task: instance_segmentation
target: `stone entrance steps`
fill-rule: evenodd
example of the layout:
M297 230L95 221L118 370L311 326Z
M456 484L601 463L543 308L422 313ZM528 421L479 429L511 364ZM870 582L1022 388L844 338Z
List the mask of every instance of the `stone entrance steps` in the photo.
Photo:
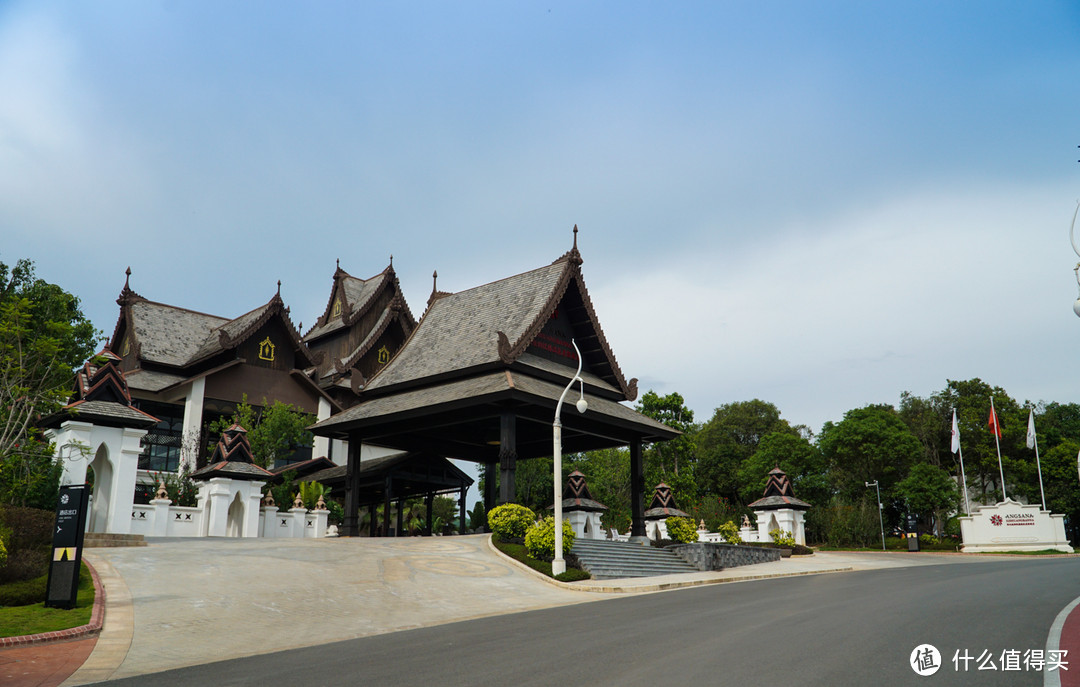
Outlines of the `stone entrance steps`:
M634 577L648 577L661 575L698 572L700 571L672 552L635 543L600 540L576 539L572 551L580 560L583 568L589 571L594 579L610 579Z
M84 548L117 547L147 546L144 535L138 534L117 534L95 533L86 533L84 536Z

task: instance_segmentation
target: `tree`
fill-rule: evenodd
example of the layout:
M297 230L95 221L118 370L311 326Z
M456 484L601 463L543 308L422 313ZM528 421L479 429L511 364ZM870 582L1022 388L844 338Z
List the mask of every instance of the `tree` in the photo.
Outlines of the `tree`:
M245 394L231 417L220 419L210 424L211 431L221 433L234 423L246 429L255 462L266 469L272 467L277 459L287 457L301 447L312 445L313 434L307 428L316 422L316 416L296 409L293 405L276 401L268 405L265 398L261 408L250 405Z
M27 260L19 260L12 269L0 261L0 503L53 509L58 491L60 468L52 459L52 449L33 424L41 417L56 411L68 398L72 385L74 370L93 354L100 335L81 311L78 299L58 286L35 277L33 263Z
M1024 445L1027 427L1027 412L1000 387L992 387L978 378L963 381L947 380L947 386L940 395L946 408L956 408L961 437L965 471L969 488L969 495L973 502L995 502L1001 499L1003 487L1000 476L1003 471L1009 488L1005 493L1010 496L1038 497L1037 479L1032 489L1031 479L1034 475L1034 456L1027 457ZM994 436L987 425L991 406L991 396L1002 431L1000 441L1002 465L999 469L997 450Z
M919 463L912 468L906 477L896 485L896 496L905 502L909 511L921 515L925 525L933 526L937 535L941 536L944 530L945 512L957 508L958 498L958 490L956 484L947 472L939 467L925 463Z
M818 444L828 467L833 489L845 503L853 503L865 496L865 482L878 481L883 494L891 496L891 490L907 473L908 469L919 460L923 452L922 447L891 405L872 405L848 411L839 423L826 422L819 437Z
M643 453L646 495L660 482L665 482L672 488L677 503L683 502L687 504L695 498L698 490L695 478L695 453L694 436L697 431L693 411L686 407L682 396L674 392L662 397L651 390L644 394L636 408L638 412L681 432L680 436L668 441L654 443L645 448Z
M800 431L781 418L779 410L774 404L757 399L722 405L716 409L712 418L702 426L696 435L698 488L703 492L723 496L734 502L739 500L739 469L758 450L758 446L763 437L774 432L782 432L798 435Z

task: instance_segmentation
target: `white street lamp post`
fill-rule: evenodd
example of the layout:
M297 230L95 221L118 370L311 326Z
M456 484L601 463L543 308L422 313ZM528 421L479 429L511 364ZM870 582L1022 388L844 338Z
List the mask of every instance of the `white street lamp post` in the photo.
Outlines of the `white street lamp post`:
M882 512L883 508L880 497L880 490L878 481L871 482L865 482L865 486L868 488L872 486L875 487L877 495L877 500L879 512L879 525L881 533L882 547L883 551L885 551L885 540L883 526L883 519Z
M556 407L553 425L554 501L554 528L555 546L554 559L552 563L552 574L557 575L566 571L566 565L563 555L562 506L562 486L561 463L562 454L561 417L561 409L565 398L575 381L579 382L581 396L575 405L580 413L584 413L588 406L583 394L583 381L580 375L582 367L582 360L580 352L572 338L571 343L578 357L578 368L575 374L561 394Z

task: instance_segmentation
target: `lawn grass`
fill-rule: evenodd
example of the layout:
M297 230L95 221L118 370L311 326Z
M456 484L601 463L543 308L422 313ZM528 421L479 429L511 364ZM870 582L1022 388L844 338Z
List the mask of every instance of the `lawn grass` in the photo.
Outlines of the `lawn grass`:
M95 595L92 577L85 563L81 563L80 580L75 608L69 610L45 607L43 602L25 606L0 607L0 637L8 637L57 631L78 627L89 623L92 611Z
M588 572L574 568L569 568L563 573L557 576L552 576L552 567L550 562L540 561L529 556L526 547L521 544L503 542L493 535L492 542L501 552L543 574L563 582L570 582L592 578Z

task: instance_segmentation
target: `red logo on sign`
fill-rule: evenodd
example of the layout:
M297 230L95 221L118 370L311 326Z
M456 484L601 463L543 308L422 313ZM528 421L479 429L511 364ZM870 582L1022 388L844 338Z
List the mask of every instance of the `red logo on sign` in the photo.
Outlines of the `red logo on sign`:
M990 519L992 525L999 526L1003 524L1002 516L998 515L993 515Z

